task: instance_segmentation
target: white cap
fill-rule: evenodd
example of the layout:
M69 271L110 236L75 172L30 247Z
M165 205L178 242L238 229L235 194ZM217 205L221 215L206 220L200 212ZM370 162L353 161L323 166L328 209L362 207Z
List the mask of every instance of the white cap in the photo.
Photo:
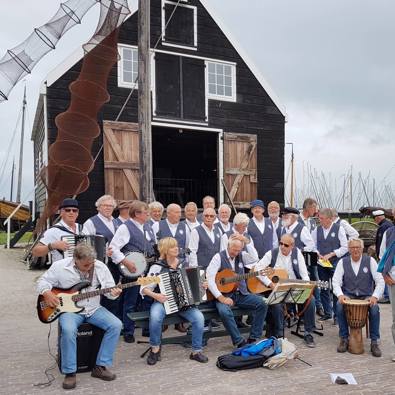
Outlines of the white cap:
M384 211L382 210L376 210L372 212L372 215L373 217L380 216L384 215Z

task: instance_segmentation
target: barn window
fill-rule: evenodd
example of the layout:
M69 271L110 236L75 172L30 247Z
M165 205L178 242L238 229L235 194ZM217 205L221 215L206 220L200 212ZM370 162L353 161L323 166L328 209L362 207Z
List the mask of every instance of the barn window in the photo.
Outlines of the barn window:
M120 55L120 58L118 62L118 87L134 88L138 88L137 82L138 70L138 52L137 47L128 46L128 45L119 44L118 47Z
M207 83L206 88L208 98L212 99L232 101L236 101L236 66L232 64L218 62L206 61L206 79Z
M197 7L186 4L183 4L172 1L162 0L162 45L184 48L195 50L197 49Z

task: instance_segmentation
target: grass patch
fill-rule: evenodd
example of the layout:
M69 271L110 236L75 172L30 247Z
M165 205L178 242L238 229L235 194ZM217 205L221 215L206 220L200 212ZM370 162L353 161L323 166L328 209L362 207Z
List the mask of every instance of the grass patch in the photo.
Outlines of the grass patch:
M32 242L32 232L26 232L18 242L19 243L23 243ZM0 232L0 245L5 245L7 242L7 233L5 232ZM11 233L11 241L13 237L15 233Z

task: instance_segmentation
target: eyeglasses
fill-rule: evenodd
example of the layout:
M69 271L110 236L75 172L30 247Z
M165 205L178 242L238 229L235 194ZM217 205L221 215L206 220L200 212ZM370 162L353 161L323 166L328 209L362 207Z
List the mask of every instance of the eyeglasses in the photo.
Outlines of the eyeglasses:
M279 241L279 245L282 246L286 247L286 248L290 247L290 245L286 243L280 242Z
M72 212L74 213L78 213L79 210L76 208L64 208L64 211L68 213Z
M115 207L111 204L101 204L100 206L104 208L113 208Z
M349 246L349 249L360 249L363 247L359 246Z
M207 214L205 215L204 216L204 217L209 218L215 218L215 215L211 215Z

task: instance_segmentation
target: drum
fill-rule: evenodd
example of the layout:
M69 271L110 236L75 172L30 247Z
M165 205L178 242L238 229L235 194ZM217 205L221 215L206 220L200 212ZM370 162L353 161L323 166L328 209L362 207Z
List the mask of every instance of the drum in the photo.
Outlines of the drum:
M354 354L361 354L364 352L364 348L362 336L362 329L366 324L370 304L368 300L349 299L344 302L344 308L347 321L350 328L350 333L348 351Z

